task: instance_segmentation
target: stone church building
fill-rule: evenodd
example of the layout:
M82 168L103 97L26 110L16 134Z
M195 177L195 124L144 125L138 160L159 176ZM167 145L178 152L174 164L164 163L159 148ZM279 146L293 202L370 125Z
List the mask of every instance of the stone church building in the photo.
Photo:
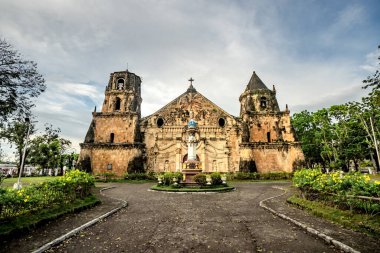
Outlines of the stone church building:
M173 171L180 171L184 168L187 157L187 125L191 118L197 122L197 138L196 157L203 172L223 172L256 171L260 173L275 172L291 172L297 162L303 159L300 143L296 141L290 120L290 113L287 106L284 112L280 110L276 97L275 87L269 90L254 71L245 88L239 97L240 107L240 116L236 117L228 113L208 99L194 88L191 79L189 88L182 94L154 113L145 117L141 117L141 78L135 74L128 71L113 72L105 89L105 97L101 112L92 112L93 118L83 143L81 143L80 161L90 167L94 174L106 172L112 172L119 176L123 176L125 172L138 171L152 171L156 172Z

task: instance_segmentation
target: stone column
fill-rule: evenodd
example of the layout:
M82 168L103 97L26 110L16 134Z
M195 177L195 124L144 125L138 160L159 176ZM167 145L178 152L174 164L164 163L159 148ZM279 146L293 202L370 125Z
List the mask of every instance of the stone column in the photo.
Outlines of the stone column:
M176 169L177 173L179 171L181 171L181 143L179 142L177 142L176 147Z
M202 140L203 145L201 153L201 159L202 167L202 171L205 172L206 170L206 141L204 140Z

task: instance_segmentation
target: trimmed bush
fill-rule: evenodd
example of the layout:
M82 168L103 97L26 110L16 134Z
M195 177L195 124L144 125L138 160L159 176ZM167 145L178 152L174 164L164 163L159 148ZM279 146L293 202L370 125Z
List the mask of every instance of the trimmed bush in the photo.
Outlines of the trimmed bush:
M182 180L183 176L184 175L180 172L166 172L162 174L161 174L163 185L169 185L173 184L173 178L177 178L177 183L178 183Z
M116 179L116 174L112 172L102 172L104 173L100 173L95 175L97 180L103 181L104 182L108 182L113 180Z
M128 172L124 174L124 179L129 180L155 180L157 179L154 173L150 172L151 173L128 173Z
M259 178L259 174L256 172L237 172L236 174L235 172L234 179L239 180L258 180Z
M207 182L206 179L207 176L205 174L199 173L200 174L196 174L194 177L194 181L198 184L202 186L205 186Z
M223 182L221 178L221 174L218 172L214 172L210 174L210 175L212 181L212 185L221 185Z
M290 179L293 177L293 173L281 172L262 173L252 172L238 172L234 173L229 173L226 175L228 181L233 180L285 180Z

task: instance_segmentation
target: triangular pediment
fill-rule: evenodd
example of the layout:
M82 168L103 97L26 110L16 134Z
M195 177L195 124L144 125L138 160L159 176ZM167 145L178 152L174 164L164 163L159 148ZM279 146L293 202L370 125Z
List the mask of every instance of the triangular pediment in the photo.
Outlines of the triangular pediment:
M166 105L154 113L142 119L142 121L147 121L153 117L162 117L167 125L181 125L185 124L192 118L196 120L200 125L212 125L216 124L220 118L228 118L233 119L234 117L222 109L203 95L194 89L189 89L185 92Z

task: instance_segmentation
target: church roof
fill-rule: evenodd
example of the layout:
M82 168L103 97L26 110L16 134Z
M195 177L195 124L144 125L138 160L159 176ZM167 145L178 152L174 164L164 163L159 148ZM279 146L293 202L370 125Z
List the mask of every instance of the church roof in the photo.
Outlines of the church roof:
M172 106L177 104L181 99L190 93L192 93L193 96L197 96L205 102L208 103L217 110L221 111L225 115L228 117L235 118L235 117L227 112L207 98L195 89L193 85L191 83L189 87L183 94L182 94L152 114L142 118L142 121L145 121L154 115L160 114L161 113L166 110Z
M263 82L257 75L254 71L248 84L246 90L256 90L260 89L265 90L269 90Z

